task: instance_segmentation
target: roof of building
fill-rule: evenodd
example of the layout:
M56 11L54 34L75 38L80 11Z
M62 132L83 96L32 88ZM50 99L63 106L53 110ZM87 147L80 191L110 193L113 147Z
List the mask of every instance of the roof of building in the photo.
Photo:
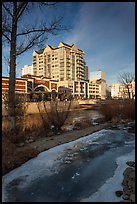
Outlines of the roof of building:
M60 42L63 44L69 47L73 47L63 42Z
M42 54L45 48L41 49L37 51L34 52L37 52L38 54Z
M73 47L74 44L70 45L67 44L63 42L61 43L69 47ZM77 49L79 50L83 52L81 49Z
M45 48L41 49L37 51L35 51L36 53L41 54L42 54ZM67 44L63 42L60 42L66 46L70 47L71 48L72 48L74 44L70 45ZM59 49L52 46L48 45L52 50ZM84 52L80 49L78 49L78 50Z

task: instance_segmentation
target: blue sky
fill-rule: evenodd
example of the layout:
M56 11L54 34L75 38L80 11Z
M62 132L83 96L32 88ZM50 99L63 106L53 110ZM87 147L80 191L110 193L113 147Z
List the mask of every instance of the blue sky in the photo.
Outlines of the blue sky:
M35 7L35 11L31 13L31 19L26 17L28 23L32 23L32 19L34 20L36 16L39 20L39 21L43 18L51 19L51 15L64 15L63 24L72 27L69 31L62 32L58 35L54 36L49 36L48 40L45 42L45 46L48 44L57 47L60 41L70 44L76 44L80 50L81 48L85 53L85 57L87 64L89 68L89 77L91 72L100 69L106 73L106 80L108 85L117 82L118 73L127 72L135 72L135 2L61 2L54 8L49 8L43 12L45 13L40 12ZM40 49L36 47L29 51L19 57L17 61L17 71L16 76L20 77L21 73L21 69L25 64L32 65L32 51ZM3 49L2 72L3 76L8 76L8 67L5 63L4 56L9 52L9 48L3 45Z

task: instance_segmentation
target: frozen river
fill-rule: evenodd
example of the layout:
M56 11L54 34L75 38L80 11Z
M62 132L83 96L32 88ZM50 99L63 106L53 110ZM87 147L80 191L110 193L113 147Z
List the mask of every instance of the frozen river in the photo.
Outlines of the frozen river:
M84 201L95 202L116 202L120 200L115 195L115 191L122 189L121 183L123 178L122 174L126 167L126 161L135 159L135 155L134 148L135 150L134 133L129 133L121 127L115 130L109 129L104 129L92 134L69 143L63 144L41 153L35 158L27 162L20 167L3 176L3 201L16 202L80 202Z

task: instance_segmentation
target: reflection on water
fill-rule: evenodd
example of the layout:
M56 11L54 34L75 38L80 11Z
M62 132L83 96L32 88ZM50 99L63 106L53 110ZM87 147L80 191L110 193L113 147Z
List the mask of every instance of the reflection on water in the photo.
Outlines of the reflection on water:
M69 116L67 120L68 123L73 121L74 119L81 118L85 118L90 120L93 119L91 120L97 119L102 117L102 114L97 110L74 110L76 111L71 111L69 112Z

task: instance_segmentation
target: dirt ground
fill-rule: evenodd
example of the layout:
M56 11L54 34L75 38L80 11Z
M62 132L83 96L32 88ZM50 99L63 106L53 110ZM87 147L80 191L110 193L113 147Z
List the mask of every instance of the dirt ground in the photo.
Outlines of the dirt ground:
M105 124L101 124L99 125L93 126L83 129L79 130L75 130L57 135L52 136L43 138L40 139L35 142L27 144L28 147L34 148L38 150L40 152L45 151L43 150L47 150L58 145L70 142L82 137L83 137L92 133L98 131L102 129L110 126L110 124L108 123L103 123Z

